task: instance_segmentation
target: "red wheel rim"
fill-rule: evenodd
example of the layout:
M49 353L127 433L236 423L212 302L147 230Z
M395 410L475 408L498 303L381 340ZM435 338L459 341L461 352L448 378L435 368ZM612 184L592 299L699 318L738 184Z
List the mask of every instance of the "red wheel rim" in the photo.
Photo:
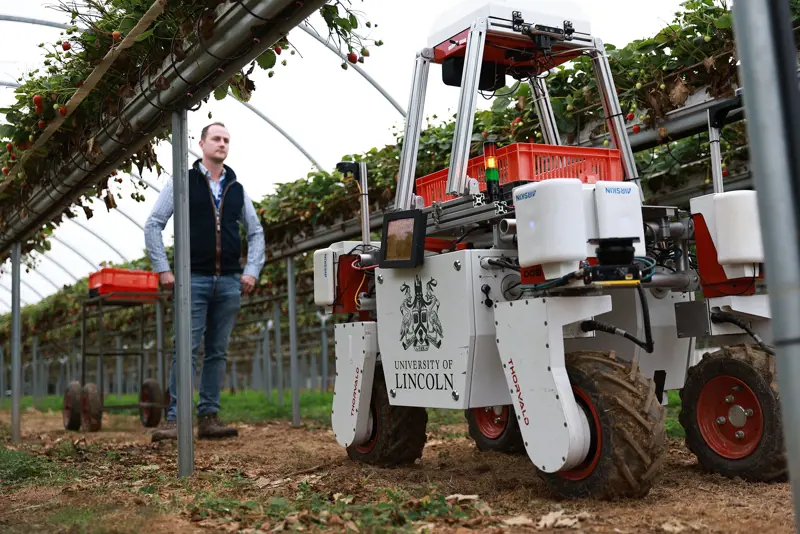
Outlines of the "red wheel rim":
M601 456L602 446L602 428L597 410L594 404L586 393L580 388L573 386L573 391L579 404L579 408L583 408L589 412L588 416L591 438L590 446L585 461L570 470L555 473L562 478L572 481L577 481L582 480L590 476L598 464Z
M510 413L509 406L502 406L500 414L497 414L493 407L479 408L473 408L473 414L477 428L482 435L489 439L497 439L503 434L507 427Z
M696 412L698 427L703 438L713 452L727 459L740 459L749 455L757 448L763 434L763 412L755 393L742 381L730 375L720 375L708 381L703 387L698 398Z
M356 451L363 454L367 454L373 450L377 442L378 430L378 420L376 411L373 404L370 408L372 417L372 427L369 439L368 441L362 444L355 447Z

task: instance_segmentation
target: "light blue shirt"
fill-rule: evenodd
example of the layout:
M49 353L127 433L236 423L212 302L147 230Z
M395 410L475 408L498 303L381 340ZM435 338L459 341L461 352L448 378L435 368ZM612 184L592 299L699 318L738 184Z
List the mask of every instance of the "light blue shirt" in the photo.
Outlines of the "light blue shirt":
M151 213L144 225L145 243L154 272L160 273L171 270L170 268L162 238L162 232L173 213L174 206L173 193L173 182L171 177L162 190ZM246 232L248 247L247 262L242 274L253 276L257 280L265 262L265 242L263 229L252 202L243 188L243 205L241 219ZM205 177L209 184L218 210L222 192L224 190L225 168L219 181L211 180L209 170L198 161L198 168Z

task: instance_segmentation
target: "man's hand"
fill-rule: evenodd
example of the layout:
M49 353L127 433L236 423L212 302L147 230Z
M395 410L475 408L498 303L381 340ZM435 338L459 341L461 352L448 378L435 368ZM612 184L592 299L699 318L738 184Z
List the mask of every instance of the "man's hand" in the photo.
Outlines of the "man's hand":
M168 290L174 288L175 279L173 273L170 271L166 271L159 274L159 279L160 283L163 288Z
M254 277L249 275L244 275L241 277L242 291L243 293L248 294L254 289L256 281Z

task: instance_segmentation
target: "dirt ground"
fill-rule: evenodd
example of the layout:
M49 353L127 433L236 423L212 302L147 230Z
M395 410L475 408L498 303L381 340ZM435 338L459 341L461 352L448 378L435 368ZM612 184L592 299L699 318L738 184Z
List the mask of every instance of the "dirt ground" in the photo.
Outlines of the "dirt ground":
M445 425L430 434L422 461L413 467L384 470L350 462L328 429L303 427L296 429L284 422L237 426L240 433L236 440L195 442L196 474L189 481L177 479L177 449L174 443L150 444L149 435L134 416L106 415L103 430L97 434L65 433L59 413L23 413L23 449L73 471L71 476L0 486L0 532L252 532L287 530L393 531L386 527L370 527L365 506L375 506L374 514L398 498L379 496L406 491L396 511L423 510L406 529L412 532L548 532L637 533L641 532L774 533L794 532L790 484L752 484L699 472L694 458L679 441L673 439L662 479L644 500L611 503L588 501L559 502L549 497L526 457L480 453L466 436L466 425ZM276 513L274 499L284 498L292 507L287 514ZM427 490L444 497L436 509L424 495ZM0 423L8 423L8 412L0 414ZM349 509L361 519L351 522Z

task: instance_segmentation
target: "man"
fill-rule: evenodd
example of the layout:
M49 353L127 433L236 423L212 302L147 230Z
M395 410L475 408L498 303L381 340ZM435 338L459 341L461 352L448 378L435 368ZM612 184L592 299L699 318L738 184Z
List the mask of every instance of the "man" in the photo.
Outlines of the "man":
M196 362L201 341L205 333L205 353L200 384L200 401L197 406L198 439L238 436L237 430L222 423L217 414L220 408L220 394L226 367L227 347L240 307L241 294L252 292L265 261L265 246L263 230L252 203L232 169L223 163L229 154L230 133L222 123L216 122L202 129L200 144L202 158L193 164L188 175L189 190L191 278L192 374L196 376ZM173 212L173 187L170 181L162 191L145 225L145 242L154 272L159 273L161 287L171 289L175 281L166 256L161 234ZM164 426L152 434L152 440L177 439L176 410L176 353L173 354L169 388L171 399ZM245 227L248 245L247 262L242 270L239 223Z

